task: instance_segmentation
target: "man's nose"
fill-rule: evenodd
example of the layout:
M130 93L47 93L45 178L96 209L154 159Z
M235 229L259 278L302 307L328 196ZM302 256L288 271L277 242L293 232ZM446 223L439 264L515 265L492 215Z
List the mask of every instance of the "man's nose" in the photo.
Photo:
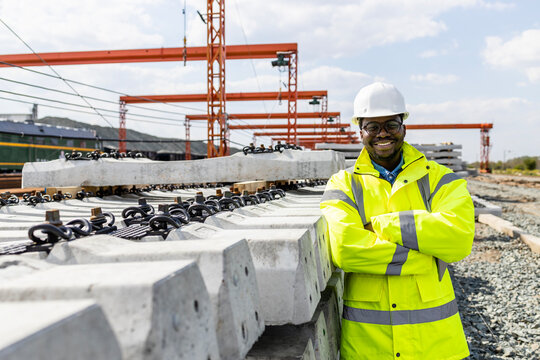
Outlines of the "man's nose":
M380 131L378 135L378 137L381 137L390 136L390 135L387 131L385 127L383 126Z

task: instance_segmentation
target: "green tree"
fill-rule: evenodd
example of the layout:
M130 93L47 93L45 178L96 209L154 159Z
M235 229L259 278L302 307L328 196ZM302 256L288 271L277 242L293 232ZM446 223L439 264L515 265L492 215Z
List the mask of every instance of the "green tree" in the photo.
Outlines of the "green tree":
M532 170L536 169L536 158L532 157L528 157L523 160L524 168L528 170Z

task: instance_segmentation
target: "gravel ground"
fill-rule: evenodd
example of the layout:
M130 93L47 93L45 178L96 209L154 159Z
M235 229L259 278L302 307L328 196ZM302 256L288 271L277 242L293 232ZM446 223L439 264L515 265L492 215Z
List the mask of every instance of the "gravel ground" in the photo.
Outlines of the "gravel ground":
M471 352L471 359L540 359L540 254L535 254L521 241L500 233L485 225L477 223L475 239L471 255L465 259L451 266L450 270L454 279L454 287L460 307L460 311ZM540 237L540 215L533 215L540 207L540 189L528 186L497 184L491 178L489 182L468 178L470 192L503 208L503 218L532 234Z
M536 188L528 187L524 184L521 186L515 186L493 182L498 178L493 176L487 177L479 176L471 179L467 179L469 191L473 194L490 202L501 207L503 211L502 217L530 234L540 237L540 189Z

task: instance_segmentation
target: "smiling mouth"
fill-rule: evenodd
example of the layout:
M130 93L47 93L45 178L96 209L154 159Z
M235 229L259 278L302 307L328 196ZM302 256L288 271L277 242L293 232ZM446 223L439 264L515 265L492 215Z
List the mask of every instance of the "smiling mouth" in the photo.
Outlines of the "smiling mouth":
M394 143L395 142L391 141L387 140L388 141L380 141L376 143L374 143L374 147L380 149L387 149L392 147Z

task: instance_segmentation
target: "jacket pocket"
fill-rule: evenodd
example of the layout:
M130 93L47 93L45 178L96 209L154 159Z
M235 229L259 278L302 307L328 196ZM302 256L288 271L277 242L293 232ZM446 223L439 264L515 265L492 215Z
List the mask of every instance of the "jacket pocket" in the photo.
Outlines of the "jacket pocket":
M429 272L431 273L420 275L415 275L416 282L420 295L422 302L428 302L437 300L447 296L452 293L452 286L447 275L440 283L438 276L436 272Z
M343 299L351 301L378 302L381 300L383 288L385 280L384 276L378 275L351 273L346 273Z

